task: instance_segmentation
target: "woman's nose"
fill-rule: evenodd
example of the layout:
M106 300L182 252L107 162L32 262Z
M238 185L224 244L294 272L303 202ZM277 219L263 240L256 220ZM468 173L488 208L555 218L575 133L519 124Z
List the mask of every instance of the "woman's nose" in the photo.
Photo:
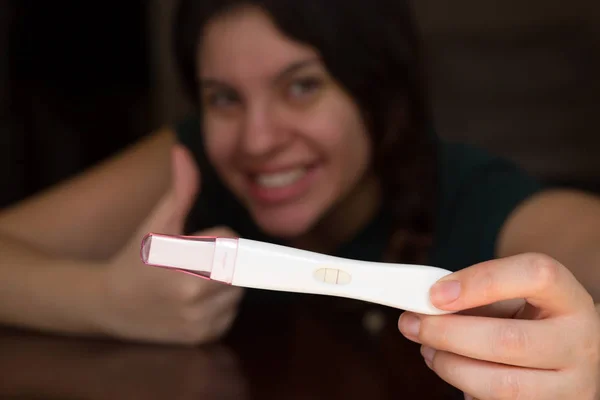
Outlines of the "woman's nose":
M257 109L248 113L241 134L242 148L246 154L256 156L262 156L273 152L285 145L287 135L283 126L278 120L274 112L266 109Z

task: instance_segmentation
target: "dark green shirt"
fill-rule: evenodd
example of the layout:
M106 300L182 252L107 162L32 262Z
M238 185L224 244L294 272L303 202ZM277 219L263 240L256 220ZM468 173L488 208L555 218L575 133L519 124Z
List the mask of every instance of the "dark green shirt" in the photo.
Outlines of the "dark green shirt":
M440 141L439 162L440 173L436 228L429 264L454 271L495 257L495 247L498 235L509 214L524 200L541 189L541 184L515 166L503 159L466 145ZM276 239L266 236L253 221L247 212L220 180L205 154L198 118L190 118L181 122L176 128L178 140L193 152L202 174L202 189L198 200L189 216L186 232L190 233L218 225L230 227L242 237L277 243ZM335 255L354 259L380 261L387 243L387 210L383 209L369 224L350 241L339 248Z

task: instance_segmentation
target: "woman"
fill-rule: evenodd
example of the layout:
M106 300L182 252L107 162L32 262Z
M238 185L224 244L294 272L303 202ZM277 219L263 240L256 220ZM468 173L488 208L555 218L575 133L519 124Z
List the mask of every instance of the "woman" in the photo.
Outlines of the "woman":
M84 175L1 213L0 319L6 323L77 334L107 334L134 340L201 343L220 337L231 326L240 300L253 294L165 271L139 267L140 238L147 232L237 235L353 258L427 263L457 271L432 288L431 299L438 307L462 313L433 317L404 313L398 323L403 335L421 344L425 361L439 376L475 398L592 399L596 395L600 339L599 321L592 299L600 293L600 276L593 264L600 256L596 238L600 236L600 202L587 194L562 190L547 190L509 164L471 148L439 141L433 132L419 61L419 47L409 9L404 1L370 0L183 0L176 23L177 60L189 92L198 105L199 115L178 125L173 132L166 129Z

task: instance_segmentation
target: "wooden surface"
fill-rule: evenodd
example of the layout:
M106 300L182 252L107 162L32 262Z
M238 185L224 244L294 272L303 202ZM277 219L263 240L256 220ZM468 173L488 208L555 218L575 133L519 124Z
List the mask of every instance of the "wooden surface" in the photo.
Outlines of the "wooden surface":
M8 329L0 329L0 398L9 399L301 399L462 399L462 395L439 379L425 365L419 353L419 347L403 338L396 329L398 310L373 309L368 305L337 299L303 297L264 303L243 310L230 336L220 343L201 347L160 346L51 336Z

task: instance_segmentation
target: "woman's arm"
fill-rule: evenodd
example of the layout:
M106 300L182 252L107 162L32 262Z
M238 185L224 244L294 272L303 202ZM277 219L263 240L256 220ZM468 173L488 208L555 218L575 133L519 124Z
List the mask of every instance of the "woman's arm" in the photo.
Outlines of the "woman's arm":
M4 323L70 333L98 333L101 327L95 326L102 300L106 299L103 275L106 269L102 263L122 247L168 187L170 179L170 155L173 135L168 129L153 135L87 172L34 197L0 212L0 323Z
M596 302L600 302L600 198L584 192L575 190L548 190L532 197L516 210L504 225L497 244L497 255L501 258L521 253L536 252L551 256L571 270L576 277L592 295Z
M144 267L139 253L142 236L150 231L182 235L185 220L199 193L200 175L191 153L182 146L174 146L173 135L166 131L155 135L87 173L0 214L0 322L40 330L78 335L105 335L131 340L174 343L204 343L220 337L232 324L243 293L241 289L162 269ZM225 229L215 229L198 233L210 236L237 236Z
M170 177L170 153L174 138L173 132L165 129L152 135L90 170L31 198L0 211L0 246L3 246L1 237L8 237L56 256L85 259L102 260L110 258L131 235L168 188ZM4 252L0 251L0 265L5 265Z
M106 266L92 262L59 258L16 240L4 237L0 239L0 324L5 324L69 334L97 335L102 333L102 327L98 324L102 302L106 299L105 272Z

